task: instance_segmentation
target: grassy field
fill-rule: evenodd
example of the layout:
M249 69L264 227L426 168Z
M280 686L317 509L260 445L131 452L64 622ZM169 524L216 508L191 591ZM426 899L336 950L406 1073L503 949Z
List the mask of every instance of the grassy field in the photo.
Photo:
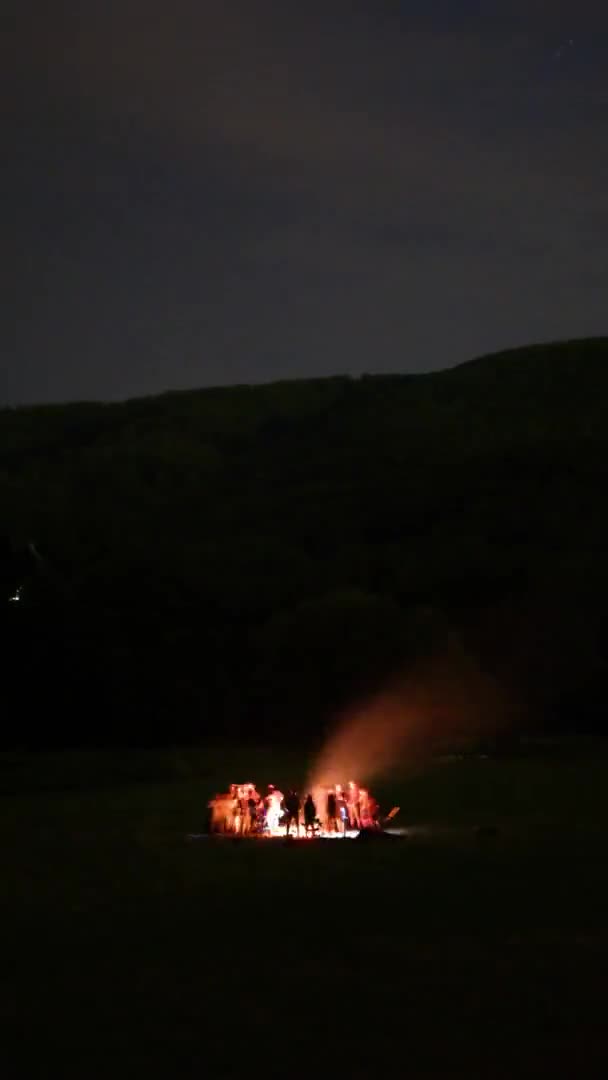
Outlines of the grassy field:
M451 758L386 778L382 802L401 804L400 824L434 825L430 834L392 842L310 845L187 841L187 834L200 831L208 795L230 778L290 782L304 771L298 755L275 757L269 752L188 751L0 757L2 961L0 976L3 1075L37 1077L324 1076L482 1077L602 1075L606 1065L605 1004L608 987L608 880L605 829L608 819L608 749L601 743L536 747L515 758Z

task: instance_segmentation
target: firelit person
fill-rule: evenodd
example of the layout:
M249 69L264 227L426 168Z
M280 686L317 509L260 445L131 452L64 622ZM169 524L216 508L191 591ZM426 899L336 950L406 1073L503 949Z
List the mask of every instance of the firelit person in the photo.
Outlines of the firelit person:
M346 830L348 819L348 811L346 799L342 786L338 784L336 787L336 816L340 824L340 828Z
M348 785L347 800L347 805L349 822L351 829L361 829L360 801L360 794L358 786L351 780Z

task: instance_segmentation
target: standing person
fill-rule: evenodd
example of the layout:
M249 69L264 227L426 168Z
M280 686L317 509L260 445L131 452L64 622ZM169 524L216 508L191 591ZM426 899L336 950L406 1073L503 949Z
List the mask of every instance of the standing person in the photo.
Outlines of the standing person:
M246 812L246 801L244 795L244 789L242 785L235 785L234 813L233 830L237 835L240 834L243 826L243 817Z
M344 831L346 831L348 820L348 810L346 798L342 786L338 784L336 787L336 816L339 822L342 822L342 827Z
M329 788L327 795L327 805L326 828L327 833L337 831L337 799L335 789Z
M257 815L257 810L259 799L257 792L254 785L249 785L248 790L248 797L247 804L249 824L249 830L254 831L256 827Z
M286 832L286 836L289 836L292 821L296 826L296 835L299 836L300 826L300 800L296 791L290 790L287 796L284 800L284 804Z
M267 829L271 832L276 832L279 827L279 823L282 815L283 793L277 789L272 784L268 786L266 821Z
M360 789L360 796L359 804L360 812L361 828L370 828L373 824L373 820L371 814L370 801L369 792L365 789Z
M349 823L351 829L361 829L360 801L360 792L358 786L355 782L350 781L348 785L347 800L347 804Z
M265 816L265 828L270 831L271 831L273 824L274 794L275 788L273 784L269 784L267 788L267 792L264 798Z
M229 793L215 794L214 799L208 804L211 809L211 820L210 827L212 832L217 832L224 833L229 830L229 826L232 819L232 799Z
M305 832L308 836L309 833L314 836L315 831L316 817L317 811L316 806L313 800L312 794L309 793L306 798L304 805L304 818Z
M380 829L380 807L376 799L371 794L369 797L369 807L371 822L371 827Z
M249 805L249 785L243 785L239 790L240 795L239 802L240 831L242 835L248 834L250 829L251 821Z
M231 783L229 793L225 798L225 832L231 832L236 831L236 820L238 812L237 785Z
M221 807L220 802L221 797L217 793L214 798L207 803L207 814L206 831L210 833L219 831L218 822Z
M256 831L259 833L263 833L266 826L266 802L264 798L258 795L258 801L256 809Z

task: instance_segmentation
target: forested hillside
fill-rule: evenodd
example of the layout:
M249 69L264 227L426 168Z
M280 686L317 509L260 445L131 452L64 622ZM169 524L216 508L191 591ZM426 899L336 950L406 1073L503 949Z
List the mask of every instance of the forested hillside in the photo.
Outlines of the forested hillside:
M12 745L51 743L172 742L229 734L291 738L319 731L337 708L380 686L387 677L440 648L447 634L481 662L534 726L603 730L607 665L605 651L608 592L608 343L607 339L535 347L487 357L433 375L326 379L178 393L117 404L81 404L0 411L0 536L7 537L2 558L6 641L2 742Z

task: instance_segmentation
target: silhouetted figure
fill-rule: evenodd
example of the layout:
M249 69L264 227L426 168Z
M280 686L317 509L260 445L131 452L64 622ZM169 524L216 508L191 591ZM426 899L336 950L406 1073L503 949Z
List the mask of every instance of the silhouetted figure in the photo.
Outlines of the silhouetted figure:
M329 789L327 797L327 809L326 828L327 832L337 831L337 802L335 790Z
M316 818L316 806L310 793L309 793L306 798L304 805L304 818L305 832L314 835Z
M296 826L296 832L299 836L300 820L300 801L296 792L291 790L285 798L283 803L284 809L284 821L286 828L286 836L289 836L291 825L293 821Z
M221 807L221 796L218 794L207 803L207 809L205 827L205 831L209 833L221 831L219 826Z
M249 827L252 831L256 829L257 815L257 802L253 792L250 791L248 801Z

